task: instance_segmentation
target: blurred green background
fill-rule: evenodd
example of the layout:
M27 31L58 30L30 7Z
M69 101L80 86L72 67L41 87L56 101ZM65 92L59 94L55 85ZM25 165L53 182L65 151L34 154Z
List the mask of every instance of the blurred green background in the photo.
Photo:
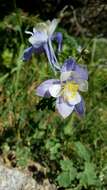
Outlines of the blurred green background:
M33 1L29 1L26 5L21 5L17 2L7 2L2 0L0 7L1 11L0 22L0 155L6 164L12 167L31 168L34 163L39 163L46 171L36 171L32 169L33 175L37 180L38 172L40 173L39 180L47 178L53 183L57 184L57 189L82 190L107 190L107 42L105 30L105 25L102 25L102 29L93 30L93 26L98 24L94 22L92 28L88 26L85 31L84 28L78 21L75 11L83 8L86 6L90 8L87 1L83 3L79 0L72 3L72 7L70 9L70 0L68 4L65 1L53 1L51 2L39 1L42 8L45 5L47 9L40 10L34 7ZM36 96L35 91L36 87L43 81L49 78L55 78L54 74L51 70L44 54L40 55L33 55L31 60L27 62L23 62L21 59L24 49L29 46L28 37L24 32L26 30L31 30L39 22L44 20L53 18L53 14L58 17L61 10L67 5L68 7L65 11L65 15L56 31L61 31L63 35L63 47L62 52L59 56L59 62L63 63L66 58L73 57L81 64L85 64L88 68L89 74L89 88L88 92L82 94L86 104L86 113L84 118L80 118L74 113L64 120L60 116L55 109L55 100L52 98L46 100ZM68 24L70 20L70 16L71 14L74 23ZM80 47L83 49L79 52ZM51 11L53 6L53 13Z

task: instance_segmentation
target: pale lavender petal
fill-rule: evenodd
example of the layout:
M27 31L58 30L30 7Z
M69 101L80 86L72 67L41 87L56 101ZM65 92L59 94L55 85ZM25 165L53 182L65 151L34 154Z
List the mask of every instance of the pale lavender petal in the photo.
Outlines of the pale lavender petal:
M61 69L61 72L72 71L74 71L76 66L76 61L75 60L70 58L70 59L65 60L65 61Z
M75 60L73 59L67 59L64 63L61 69L61 72L74 71L75 72L75 76L73 76L75 81L76 77L78 79L88 80L88 72L86 66L81 65L77 64ZM72 79L73 81L73 78Z
M63 37L61 32L58 32L52 36L52 40L56 40L58 44L58 51L59 53L62 49L62 43Z
M83 98L82 98L80 103L75 105L75 110L79 115L80 116L84 116L85 112L85 104Z
M27 61L31 58L33 50L33 47L32 46L26 49L25 50L22 57L23 61Z
M36 92L37 95L43 97L50 97L51 96L49 92L49 88L54 84L60 84L60 81L55 79L52 79L44 81L41 85L40 83L40 86L37 87Z
M75 106L72 106L68 104L68 103L64 101L62 97L58 97L56 101L56 107L60 115L64 118L68 117L73 111Z
M76 64L75 71L77 73L78 73L79 78L84 80L88 80L88 71L86 67L81 65Z
M36 31L38 32L34 33L34 35L33 35L29 38L29 42L34 46L37 48L40 46L42 45L40 44L47 42L48 36L46 32L40 31Z

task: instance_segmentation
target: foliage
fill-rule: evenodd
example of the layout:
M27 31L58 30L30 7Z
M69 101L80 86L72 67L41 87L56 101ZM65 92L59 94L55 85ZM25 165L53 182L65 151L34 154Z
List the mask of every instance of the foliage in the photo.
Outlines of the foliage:
M70 186L72 181L76 178L77 172L76 168L73 167L73 165L72 160L61 160L60 163L62 171L58 176L57 179L60 186L65 187L69 187Z
M14 152L16 159L16 167L27 167L31 160L39 163L46 168L46 177L48 177L56 183L58 187L68 188L72 190L81 190L85 189L96 190L106 190L107 182L107 112L107 98L106 94L107 86L107 40L103 38L99 38L89 39L84 36L80 38L76 38L68 35L66 30L59 28L57 29L62 32L64 37L64 45L62 54L59 59L61 64L69 55L74 57L80 63L87 65L89 72L89 91L85 94L86 106L86 114L84 118L80 119L75 113L64 121L55 110L55 102L53 98L49 99L44 99L40 98L35 95L35 88L43 81L51 77L51 71L47 64L47 60L44 55L40 56L34 54L29 62L23 62L21 58L25 47L29 46L26 35L24 34L24 30L31 28L35 23L39 21L39 18L34 16L29 17L21 11L17 10L17 12L12 14L5 18L0 24L0 35L1 33L0 46L1 53L0 56L0 149L1 155L7 163L7 160L11 162L8 155L12 152ZM78 50L82 48L82 52Z
M80 172L78 175L79 180L80 178L80 184L84 186L95 185L99 185L96 175L93 164L91 163L86 162L85 164L85 168L83 172Z

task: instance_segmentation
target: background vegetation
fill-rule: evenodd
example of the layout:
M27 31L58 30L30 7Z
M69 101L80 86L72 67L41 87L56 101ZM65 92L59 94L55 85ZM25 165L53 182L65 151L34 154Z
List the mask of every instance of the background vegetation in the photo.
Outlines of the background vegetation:
M27 29L31 30L36 23L40 21L40 16L28 15L28 14L19 9L15 9L15 11L2 19L0 22L0 99L0 154L4 160L5 163L13 167L27 168L32 172L35 179L41 181L45 178L49 178L50 182L56 183L58 189L75 190L106 190L107 188L107 97L106 93L107 89L107 38L95 36L90 38L83 35L76 37L73 35L68 35L68 31L61 27L58 28L57 31L62 31L64 37L63 42L63 50L61 55L59 55L59 60L62 64L67 57L74 57L79 63L87 65L89 73L89 89L87 93L83 94L86 104L86 114L84 118L79 118L75 113L65 120L61 118L55 109L55 101L53 98L47 99L43 99L35 95L35 89L44 80L54 77L52 72L48 66L47 60L44 55L33 55L31 60L28 62L23 62L21 59L24 49L29 45L27 40L28 36L23 32ZM39 172L35 165L37 163L40 165Z

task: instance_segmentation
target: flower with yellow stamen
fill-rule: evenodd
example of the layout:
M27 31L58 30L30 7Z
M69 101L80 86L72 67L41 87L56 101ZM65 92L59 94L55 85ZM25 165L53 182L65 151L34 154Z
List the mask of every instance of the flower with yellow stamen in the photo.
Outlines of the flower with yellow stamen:
M62 65L60 80L52 79L48 80L44 82L36 89L37 93L37 95L45 97L49 97L51 96L56 98L56 107L58 111L61 115L64 118L68 117L73 111L75 111L81 116L84 114L85 110L84 102L83 99L79 93L79 91L87 91L88 87L88 81L87 83L88 75L87 69L77 64L73 59L68 59L70 60L66 60L63 66Z
M70 82L69 81L65 84L64 85L62 91L62 95L64 98L64 100L69 101L73 99L73 97L74 99L76 95L79 88L79 85L74 82L76 81Z

